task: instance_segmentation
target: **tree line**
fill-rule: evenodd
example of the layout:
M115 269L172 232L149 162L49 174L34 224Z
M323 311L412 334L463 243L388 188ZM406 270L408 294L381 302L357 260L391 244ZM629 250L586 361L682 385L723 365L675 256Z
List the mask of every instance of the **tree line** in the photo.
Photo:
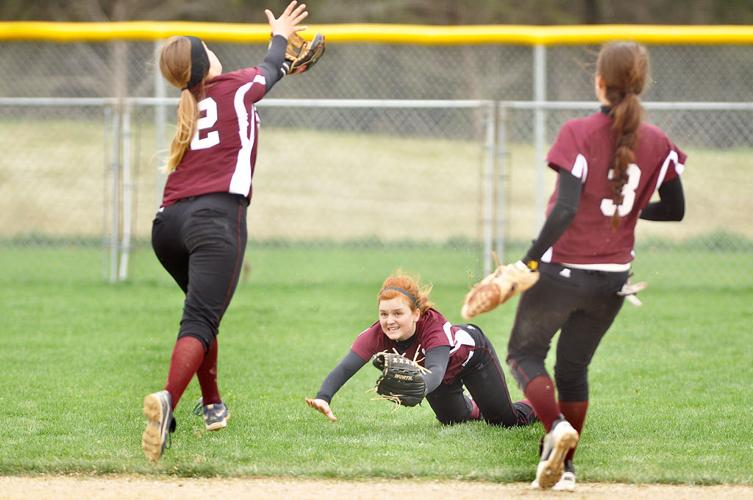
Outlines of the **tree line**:
M310 23L371 23L449 25L468 24L522 24L545 25L574 24L753 24L753 0L633 0L629 2L616 0L309 0ZM265 23L264 9L268 8L278 13L286 6L289 0L165 0L158 2L151 0L3 0L0 4L0 19L5 21L20 20L33 20L83 22L96 22L146 20L173 20L240 23Z

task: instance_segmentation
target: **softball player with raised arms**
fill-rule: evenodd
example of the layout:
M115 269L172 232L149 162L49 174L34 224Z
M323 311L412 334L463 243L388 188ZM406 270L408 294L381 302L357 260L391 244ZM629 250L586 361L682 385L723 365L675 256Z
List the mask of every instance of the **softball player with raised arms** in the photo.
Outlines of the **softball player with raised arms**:
M229 414L221 398L217 382L218 328L235 290L241 269L247 238L246 213L252 194L252 181L258 146L259 118L254 105L281 79L288 38L306 27L298 25L308 14L303 4L298 7L293 0L278 19L265 10L273 36L263 63L258 66L222 73L222 64L198 37L176 36L169 39L161 49L159 65L164 79L181 90L178 112L178 128L171 144L167 169L169 173L161 206L153 222L152 244L158 260L185 293L185 301L177 340L172 353L166 385L163 390L147 395L144 400L144 413L148 421L142 437L143 450L148 459L155 462L161 458L170 432L176 427L173 412L191 379L196 375L201 388L205 426L209 431L226 427Z
M649 64L647 49L637 43L609 43L600 50L596 65L595 91L602 106L600 112L564 123L547 156L547 163L558 175L556 188L549 201L547 218L537 238L521 261L509 266L504 274L514 283L538 272L539 280L521 295L508 347L507 361L515 378L534 408L546 431L533 487L575 490L574 452L584 426L588 405L588 367L599 344L632 290L627 283L631 261L634 257L635 226L639 218L656 221L680 221L684 216L684 195L680 177L687 157L658 127L642 122L642 108L639 97L646 86ZM549 376L544 363L552 338L559 330L560 334L557 345L554 382ZM489 280L499 284L500 290L516 290L502 277ZM658 190L659 201L649 201Z
M498 357L490 341L478 327L470 324L452 325L429 301L428 290L422 288L416 279L398 272L385 280L377 296L379 319L357 337L346 355L324 380L315 398L306 399L307 404L331 420L337 420L329 405L336 392L376 354L385 351L397 353L424 366L424 393L420 394L420 400L425 396L440 423L446 425L456 424L471 420L485 420L488 424L508 427L531 424L537 420L528 401L512 402ZM471 397L466 397L462 391L465 385Z

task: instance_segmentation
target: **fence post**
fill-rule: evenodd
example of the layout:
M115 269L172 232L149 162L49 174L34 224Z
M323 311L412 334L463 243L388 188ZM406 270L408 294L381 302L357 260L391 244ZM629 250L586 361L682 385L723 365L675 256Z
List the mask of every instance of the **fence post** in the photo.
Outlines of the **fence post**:
M491 268L493 237L493 229L494 223L493 216L495 172L496 155L495 146L496 131L495 130L495 104L492 100L486 106L484 115L485 143L484 167L483 176L485 183L483 201L483 225L483 277L491 272Z
M505 206L506 200L505 191L508 187L507 180L506 158L508 153L506 148L507 142L506 131L507 123L507 108L500 103L497 103L497 140L496 144L497 172L497 179L496 186L497 190L496 205L496 233L495 250L500 262L506 262L505 251L505 232L507 223L505 219L506 215Z
M536 232L543 223L544 217L544 185L545 163L544 152L546 137L546 113L542 106L546 99L546 47L541 44L534 46L533 90L536 107L534 112L535 184L535 193L536 227L531 229Z
M122 129L122 202L121 206L122 214L122 233L120 247L120 263L118 277L118 281L124 281L127 277L131 240L133 200L133 187L131 163L131 141L132 137L131 128L131 103L125 103L123 108Z
M117 102L113 103L112 118L112 137L110 166L112 178L112 213L110 241L110 270L109 283L115 283L118 278L118 254L119 250L118 245L120 222L120 171L121 149L121 103Z

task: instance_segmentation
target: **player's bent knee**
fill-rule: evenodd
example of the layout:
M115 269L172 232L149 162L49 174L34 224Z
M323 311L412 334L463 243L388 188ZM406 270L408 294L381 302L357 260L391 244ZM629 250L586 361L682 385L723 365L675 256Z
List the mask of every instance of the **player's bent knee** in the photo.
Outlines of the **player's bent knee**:
M208 351L214 341L216 335L210 331L181 331L178 335L179 339L183 337L192 337L197 339L201 342L204 347L204 352Z
M520 389L524 391L530 381L542 375L548 375L544 364L544 360L536 358L535 359L509 354L507 358L507 362L512 374Z

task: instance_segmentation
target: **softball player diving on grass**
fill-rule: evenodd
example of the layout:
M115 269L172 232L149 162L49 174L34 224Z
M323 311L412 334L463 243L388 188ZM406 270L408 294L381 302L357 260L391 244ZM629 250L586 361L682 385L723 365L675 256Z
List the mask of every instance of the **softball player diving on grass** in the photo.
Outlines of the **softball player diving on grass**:
M549 202L547 218L537 238L520 262L501 267L470 292L463 307L463 317L468 318L494 307L516 293L528 289L521 296L509 342L507 361L514 377L546 429L533 488L575 490L574 452L583 429L589 403L588 384L588 367L600 341L620 310L625 299L638 289L628 284L630 264L634 257L635 226L639 218L656 221L680 221L684 216L685 204L680 177L687 157L659 128L642 122L642 108L639 97L646 85L649 63L647 50L637 43L610 43L601 49L596 63L595 88L602 110L583 118L564 123L547 157L548 164L557 174L557 184ZM543 364L556 331L560 331L553 382ZM649 201L658 189L659 201Z
M485 420L488 424L508 427L528 425L537 420L528 401L511 402L502 368L492 345L479 327L470 324L452 325L429 301L428 290L422 288L414 278L397 272L385 280L377 296L379 320L361 333L355 340L350 350L325 379L315 398L306 399L307 405L323 414L332 421L337 420L329 406L335 393L363 366L375 355L382 356L384 351L398 359L400 365L418 364L415 378L386 396L393 401L411 406L417 404L425 397L441 424L448 425L474 420ZM470 398L463 394L463 385L467 388Z
M265 9L272 35L267 55L259 66L223 73L221 63L198 37L176 36L169 39L161 49L159 63L161 73L168 82L181 90L178 111L177 131L172 141L167 166L168 176L161 205L153 222L152 244L158 260L185 293L184 307L164 389L146 396L143 410L148 422L142 437L143 450L149 461L157 462L165 450L169 435L176 428L173 412L191 379L195 374L201 387L204 421L207 431L225 428L229 415L217 385L218 327L236 288L247 242L246 212L252 195L252 181L258 146L259 117L254 106L287 73L302 72L316 61L309 58L303 68L296 68L297 60L290 60L286 54L291 39L302 39L295 33L306 28L299 24L308 14L304 4L297 6L293 0L278 18Z

